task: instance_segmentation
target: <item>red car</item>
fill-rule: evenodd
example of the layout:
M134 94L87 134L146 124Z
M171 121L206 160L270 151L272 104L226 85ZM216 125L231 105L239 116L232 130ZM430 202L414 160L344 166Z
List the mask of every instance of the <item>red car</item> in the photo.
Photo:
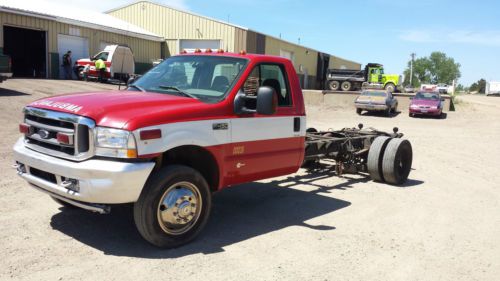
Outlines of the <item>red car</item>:
M442 117L443 115L444 100L438 92L418 92L411 100L409 108L409 116L412 117L416 115L427 115L431 116Z

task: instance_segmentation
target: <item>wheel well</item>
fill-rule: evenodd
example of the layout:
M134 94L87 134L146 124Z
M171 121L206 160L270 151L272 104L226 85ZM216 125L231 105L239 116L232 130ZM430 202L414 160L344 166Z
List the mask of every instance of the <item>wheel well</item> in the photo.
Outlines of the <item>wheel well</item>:
M197 146L181 146L172 149L164 153L162 157L162 166L174 164L183 165L193 168L202 174L212 191L216 191L218 189L219 181L219 170L217 162L212 154L204 148Z

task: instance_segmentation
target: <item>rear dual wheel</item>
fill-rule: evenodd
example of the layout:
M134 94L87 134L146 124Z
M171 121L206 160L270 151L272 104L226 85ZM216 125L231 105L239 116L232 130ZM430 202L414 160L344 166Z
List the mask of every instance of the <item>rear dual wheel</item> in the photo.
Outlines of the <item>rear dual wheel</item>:
M411 170L412 160L412 148L409 141L398 138L391 138L384 136L380 136L375 139L370 148L367 161L367 166L369 174L374 181L384 182L395 185L403 184L407 179Z

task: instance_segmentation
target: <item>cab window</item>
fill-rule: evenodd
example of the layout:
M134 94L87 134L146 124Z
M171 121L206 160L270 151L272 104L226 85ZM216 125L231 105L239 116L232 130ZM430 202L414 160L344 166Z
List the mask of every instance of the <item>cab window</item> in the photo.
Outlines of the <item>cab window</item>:
M267 86L273 88L277 94L279 107L287 107L292 105L291 94L288 85L287 77L286 77L283 65L275 64L260 64L253 69L251 73L245 81L242 91L248 95L257 95L257 89L262 86Z
M109 54L109 52L101 52L94 56L93 60L98 60L100 59L104 61L107 61Z

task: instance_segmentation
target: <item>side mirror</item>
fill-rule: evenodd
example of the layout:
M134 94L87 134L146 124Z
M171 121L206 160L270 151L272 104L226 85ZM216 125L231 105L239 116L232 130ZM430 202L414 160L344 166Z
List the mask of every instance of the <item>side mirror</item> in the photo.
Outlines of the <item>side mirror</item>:
M236 96L234 102L234 110L236 114L251 114L256 113L264 115L271 115L275 113L277 104L277 97L275 92L272 88L265 86L259 88L257 92L257 96L250 96L246 95L243 91L239 91ZM250 106L257 109L253 109L246 107L250 104L254 106Z
M136 77L130 77L127 81L127 86L132 84L136 81Z
M275 113L276 112L277 100L277 94L273 88L265 86L258 88L257 95L257 112L258 114L267 115L271 115Z

